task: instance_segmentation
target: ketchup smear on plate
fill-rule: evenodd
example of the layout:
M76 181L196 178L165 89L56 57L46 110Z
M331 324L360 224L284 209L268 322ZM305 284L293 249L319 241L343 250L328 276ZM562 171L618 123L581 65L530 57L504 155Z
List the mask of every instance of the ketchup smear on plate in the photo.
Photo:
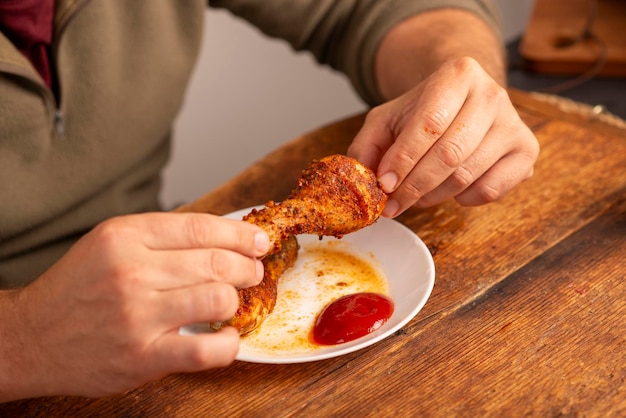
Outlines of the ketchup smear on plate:
M371 333L382 326L391 316L394 310L394 305L391 299L381 294L370 292L363 292L346 295L332 302L323 309L316 319L311 335L312 341L319 345L333 345L348 342Z

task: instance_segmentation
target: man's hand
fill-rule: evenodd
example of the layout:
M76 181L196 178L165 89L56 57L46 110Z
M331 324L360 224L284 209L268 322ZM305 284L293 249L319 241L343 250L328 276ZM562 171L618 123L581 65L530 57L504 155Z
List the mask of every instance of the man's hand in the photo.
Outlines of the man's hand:
M256 259L267 252L269 245L267 234L252 224L205 214L166 214L153 213L114 218L99 225L84 237L57 263L42 276L24 289L4 292L0 300L3 325L0 329L0 374L11 380L0 377L0 401L29 397L60 394L96 396L118 393L174 372L191 372L230 364L238 353L239 334L235 329L227 328L217 333L200 335L179 335L179 328L190 323L226 320L233 316L238 306L238 298L235 288L258 284L263 276L262 263ZM7 325L7 315L11 315L12 322Z
M407 93L370 111L362 128L347 153L375 169L385 191L391 194L383 215L389 217L394 217L413 205L422 207L434 205L453 197L462 205L478 205L499 199L519 183L531 176L539 148L535 137L522 121L512 104L505 89L492 78L473 58L459 58L446 62L430 76Z
M520 118L506 92L505 62L501 40L493 28L476 15L460 9L442 8L422 13L400 23L385 36L377 52L375 70L380 94L389 101L370 111L362 128L347 153L375 170L386 192L391 194L382 216L395 217L411 206L431 206L453 197L462 205L477 205L499 199L519 183L530 176L539 151L537 140Z

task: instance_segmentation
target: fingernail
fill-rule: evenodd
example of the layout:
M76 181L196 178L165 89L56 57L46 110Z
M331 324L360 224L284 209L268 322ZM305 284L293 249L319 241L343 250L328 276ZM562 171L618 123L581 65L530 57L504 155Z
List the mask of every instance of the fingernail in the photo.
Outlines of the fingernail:
M386 193L391 193L395 188L398 181L398 176L393 172L388 172L384 174L379 178L379 181L383 189Z
M264 268L263 264L261 260L256 260L256 267L255 265L256 271L255 270L257 282L258 281L259 282L263 279L264 275Z
M258 232L255 236L255 246L256 250L263 254L265 254L269 249L270 244L268 235L264 232Z
M390 218L394 217L400 206L398 202L394 199L389 199L386 203L385 207L381 215L387 218Z

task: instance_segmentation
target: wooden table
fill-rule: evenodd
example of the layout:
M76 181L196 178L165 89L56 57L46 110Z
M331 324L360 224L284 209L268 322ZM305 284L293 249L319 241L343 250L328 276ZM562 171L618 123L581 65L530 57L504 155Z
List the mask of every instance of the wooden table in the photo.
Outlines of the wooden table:
M449 202L428 210L411 209L397 219L424 239L434 257L437 273L434 292L422 311L399 332L378 344L345 356L317 362L291 365L271 365L237 362L228 368L193 374L174 375L118 396L102 399L63 397L26 400L0 405L0 416L233 416L256 417L302 416L306 417L425 416L577 416L626 417L626 131L568 103L511 90L512 99L543 147L533 178L521 185L500 202L468 209ZM358 115L327 126L292 141L255 164L228 183L183 209L224 213L272 199L281 200L293 187L301 169L313 158L343 151L363 121Z

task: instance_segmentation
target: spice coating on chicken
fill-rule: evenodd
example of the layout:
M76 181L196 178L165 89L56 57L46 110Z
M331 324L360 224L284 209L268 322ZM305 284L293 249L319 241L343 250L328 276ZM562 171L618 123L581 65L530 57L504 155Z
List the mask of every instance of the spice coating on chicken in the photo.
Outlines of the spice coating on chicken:
M238 289L239 303L238 309L234 317L227 321L220 323L216 323L210 324L211 328L218 329L226 325L235 327L239 332L241 336L248 334L258 328L264 320L273 310L275 306L277 298L277 291L278 281L284 272L294 264L297 258L299 247L297 240L293 235L282 242L281 251L266 257L262 260L264 267L264 278L258 285L246 288Z
M296 189L293 190L288 198L278 204L272 201L266 203L265 207L259 210L254 209L242 219L246 221L258 225L267 232L273 245L270 254L280 250L281 242L291 235L310 234L340 238L344 235L354 232L375 222L383 211L387 196L383 191L374 173L368 168L352 158L337 154L313 161L303 172Z
M333 236L338 238L372 224L379 218L387 199L374 173L356 160L342 155L332 155L313 162L304 169L296 187L285 201L278 203L270 201L260 210L254 209L248 214L244 216L243 220L257 225L267 232L272 244L267 256L262 259L265 269L264 278L259 285L238 290L240 304L236 315L229 321L211 324L211 328L218 329L226 325L233 326L244 336L257 329L274 308L277 298L278 280L287 269L296 261L299 248L295 235L302 234L313 234L321 236Z

